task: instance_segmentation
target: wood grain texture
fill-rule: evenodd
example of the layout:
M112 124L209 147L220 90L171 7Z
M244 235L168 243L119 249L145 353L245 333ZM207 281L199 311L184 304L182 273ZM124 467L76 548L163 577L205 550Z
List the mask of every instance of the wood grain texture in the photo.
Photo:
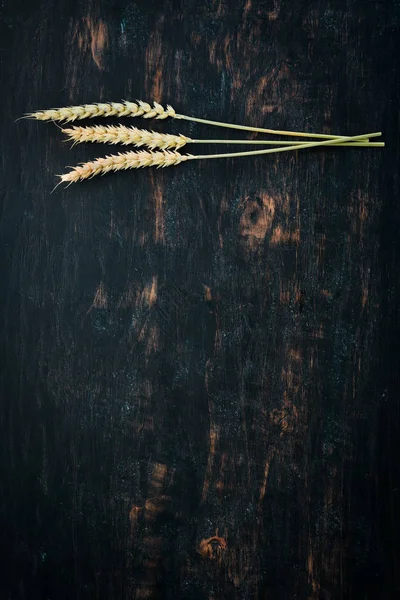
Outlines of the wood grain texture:
M0 600L129 599L270 600L391 600L400 596L399 357L399 55L400 3L396 0L276 0L138 1L4 0L0 5L2 157L0 221L0 337L1 557ZM55 125L13 120L23 113L47 107L133 98L172 104L177 111L199 117L271 127L354 135L382 129L388 147L383 151L329 149L248 159L188 163L172 169L119 173L48 194L65 166L106 154L107 148L81 146L70 150ZM154 130L211 138L217 131L191 122L150 122Z

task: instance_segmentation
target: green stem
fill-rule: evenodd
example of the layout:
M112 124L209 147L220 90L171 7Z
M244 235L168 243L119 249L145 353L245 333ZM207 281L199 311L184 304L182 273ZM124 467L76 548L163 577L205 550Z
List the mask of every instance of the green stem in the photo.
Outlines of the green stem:
M290 146L305 144L301 141L281 141L259 140L236 140L204 139L192 139L187 143L210 144L231 144L254 145ZM376 148L385 146L385 142L365 142L361 141L357 142L339 143L338 146L343 147L376 147Z
M366 137L371 138L379 137L382 133L380 132L365 135L353 136L351 137L345 136L321 142L311 142L293 146L288 146L263 150L244 152L220 154L208 155L196 155L191 158L193 159L203 159L226 158L242 157L260 155L303 149L322 146L335 145L341 142L359 141Z
M313 137L321 139L341 139L341 136L335 135L327 135L323 134L299 132L285 131L253 127L214 121L177 114L176 114L174 118L181 119L216 126L227 128L249 131L279 135L303 137Z

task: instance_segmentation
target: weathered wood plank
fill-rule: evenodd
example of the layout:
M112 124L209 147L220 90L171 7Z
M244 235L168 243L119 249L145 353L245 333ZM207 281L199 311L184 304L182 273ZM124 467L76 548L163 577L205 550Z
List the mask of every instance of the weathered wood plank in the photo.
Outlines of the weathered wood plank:
M91 2L5 0L0 8L3 93L2 106L3 144L0 237L2 246L1 269L0 439L3 466L0 514L2 533L0 598L93 599L163 598L224 599L391 599L399 593L399 274L398 137L400 5L396 2L277 1ZM64 167L108 152L108 148L83 145L70 150L55 125L13 120L25 112L46 107L120 98L156 100L194 116L272 127L354 134L383 129L386 151L330 149L252 159L188 163L172 169L121 173L49 193ZM234 136L230 133L186 122L153 122L154 129L202 137Z

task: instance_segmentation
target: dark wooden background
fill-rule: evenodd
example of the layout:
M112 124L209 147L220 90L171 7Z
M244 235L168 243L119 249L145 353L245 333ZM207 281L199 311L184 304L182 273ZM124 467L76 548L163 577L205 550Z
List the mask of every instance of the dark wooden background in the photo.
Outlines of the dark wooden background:
M0 220L0 391L1 395L0 600L179 599L210 600L366 599L389 600L400 598L400 496L399 131L400 78L399 59L400 2L396 0L221 0L168 2L147 0L3 0L0 4L2 158ZM14 119L36 109L123 98L161 101L186 114L263 126L353 134L383 130L386 150L330 149L240 160L196 162L160 171L150 169L112 175L51 193L56 174L85 159L109 152L102 146L68 148L55 125ZM204 137L236 135L222 130L176 121L150 122L154 129Z

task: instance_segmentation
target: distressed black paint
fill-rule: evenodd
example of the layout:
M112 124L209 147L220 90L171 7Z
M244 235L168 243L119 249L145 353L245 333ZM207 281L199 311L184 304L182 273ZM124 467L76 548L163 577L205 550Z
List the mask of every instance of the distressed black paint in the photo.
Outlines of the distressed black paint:
M399 595L399 402L398 153L399 59L397 50L400 10L398 1L241 2L4 1L1 8L3 160L1 199L1 448L3 464L1 497L1 598L78 599L183 598L204 599L388 599ZM195 116L273 127L355 134L382 129L388 147L384 151L331 149L236 161L196 162L165 170L121 173L49 193L64 167L107 152L103 146L68 148L55 125L13 120L34 109L121 98L160 101ZM151 122L151 128L202 137L233 135L186 122Z

